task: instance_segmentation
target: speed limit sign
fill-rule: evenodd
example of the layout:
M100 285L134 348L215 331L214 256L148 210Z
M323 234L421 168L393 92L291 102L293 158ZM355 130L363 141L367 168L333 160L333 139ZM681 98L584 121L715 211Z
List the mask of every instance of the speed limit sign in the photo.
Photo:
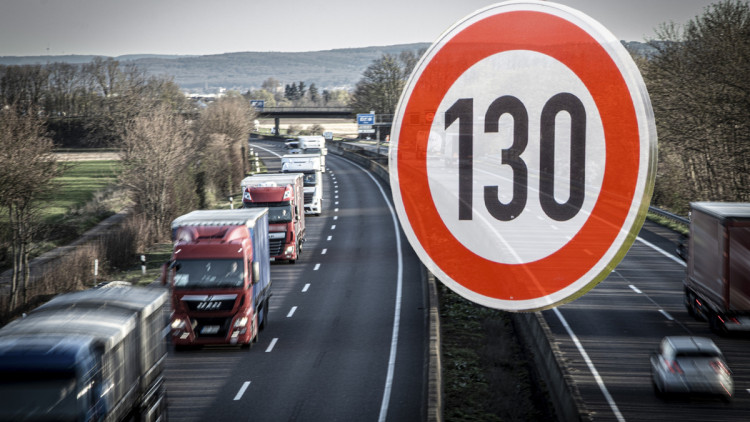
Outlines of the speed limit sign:
M464 297L485 306L514 311L543 309L574 300L603 280L622 259L642 226L653 189L656 161L656 133L653 114L645 85L633 60L615 36L591 18L569 7L547 2L511 1L482 9L455 24L430 47L415 68L403 92L393 122L388 164L394 201L402 227L421 261L445 284Z

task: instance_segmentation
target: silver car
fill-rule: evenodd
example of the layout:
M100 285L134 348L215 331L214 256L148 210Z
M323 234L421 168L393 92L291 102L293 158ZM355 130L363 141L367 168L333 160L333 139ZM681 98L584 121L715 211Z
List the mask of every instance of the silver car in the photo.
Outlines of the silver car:
M651 364L652 380L655 391L659 395L670 393L693 393L718 395L727 401L731 400L734 390L734 386L731 371L728 367L721 351L711 339L702 337L678 336L669 336L663 338L660 344L659 351L651 355Z

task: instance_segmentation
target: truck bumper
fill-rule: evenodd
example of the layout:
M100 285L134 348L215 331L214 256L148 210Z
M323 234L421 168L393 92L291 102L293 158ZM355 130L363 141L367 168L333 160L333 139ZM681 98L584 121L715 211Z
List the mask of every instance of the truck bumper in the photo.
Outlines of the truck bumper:
M322 210L322 200L321 202L310 204L305 204L305 207L304 207L306 215L311 214L317 215L321 214Z
M225 323L203 323L201 318L195 318L174 316L170 327L172 343L177 346L202 345L227 344L249 344L255 334L253 330L257 328L251 317L245 317L227 318Z

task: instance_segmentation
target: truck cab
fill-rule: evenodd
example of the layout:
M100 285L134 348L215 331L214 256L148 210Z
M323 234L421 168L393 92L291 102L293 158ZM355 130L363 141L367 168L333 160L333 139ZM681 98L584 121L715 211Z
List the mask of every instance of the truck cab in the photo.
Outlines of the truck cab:
M303 173L305 213L308 214L320 215L322 211L322 198L323 194L322 175L320 161L320 155L314 154L295 154L291 155L284 155L281 160L282 168L282 173Z
M252 208L267 207L269 211L269 240L270 256L272 261L283 260L293 263L297 260L305 240L305 224L303 174L297 173L277 173L275 174L258 174L244 178L241 185L243 196L243 208Z
M166 276L171 287L173 312L171 323L171 341L177 346L216 344L250 345L257 340L259 331L264 324L267 317L271 283L268 233L268 210L264 208L234 210L207 210L195 211L175 219L172 224L174 249Z
M321 172L325 172L325 162L327 153L327 149L325 145L325 137L318 135L312 136L298 136L297 141L298 147L300 151L297 153L305 154L318 155L320 158L320 168Z

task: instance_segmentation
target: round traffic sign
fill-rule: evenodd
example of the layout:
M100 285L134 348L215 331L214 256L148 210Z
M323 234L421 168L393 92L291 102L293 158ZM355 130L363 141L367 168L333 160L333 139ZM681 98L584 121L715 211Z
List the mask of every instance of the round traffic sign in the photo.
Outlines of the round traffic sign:
M455 24L430 47L415 68L403 92L393 121L389 168L394 201L403 229L422 262L446 285L468 299L486 306L515 311L543 309L578 298L606 277L628 251L643 223L653 189L656 163L656 130L647 90L635 64L621 43L607 30L591 18L569 7L547 2L511 1L482 9Z

